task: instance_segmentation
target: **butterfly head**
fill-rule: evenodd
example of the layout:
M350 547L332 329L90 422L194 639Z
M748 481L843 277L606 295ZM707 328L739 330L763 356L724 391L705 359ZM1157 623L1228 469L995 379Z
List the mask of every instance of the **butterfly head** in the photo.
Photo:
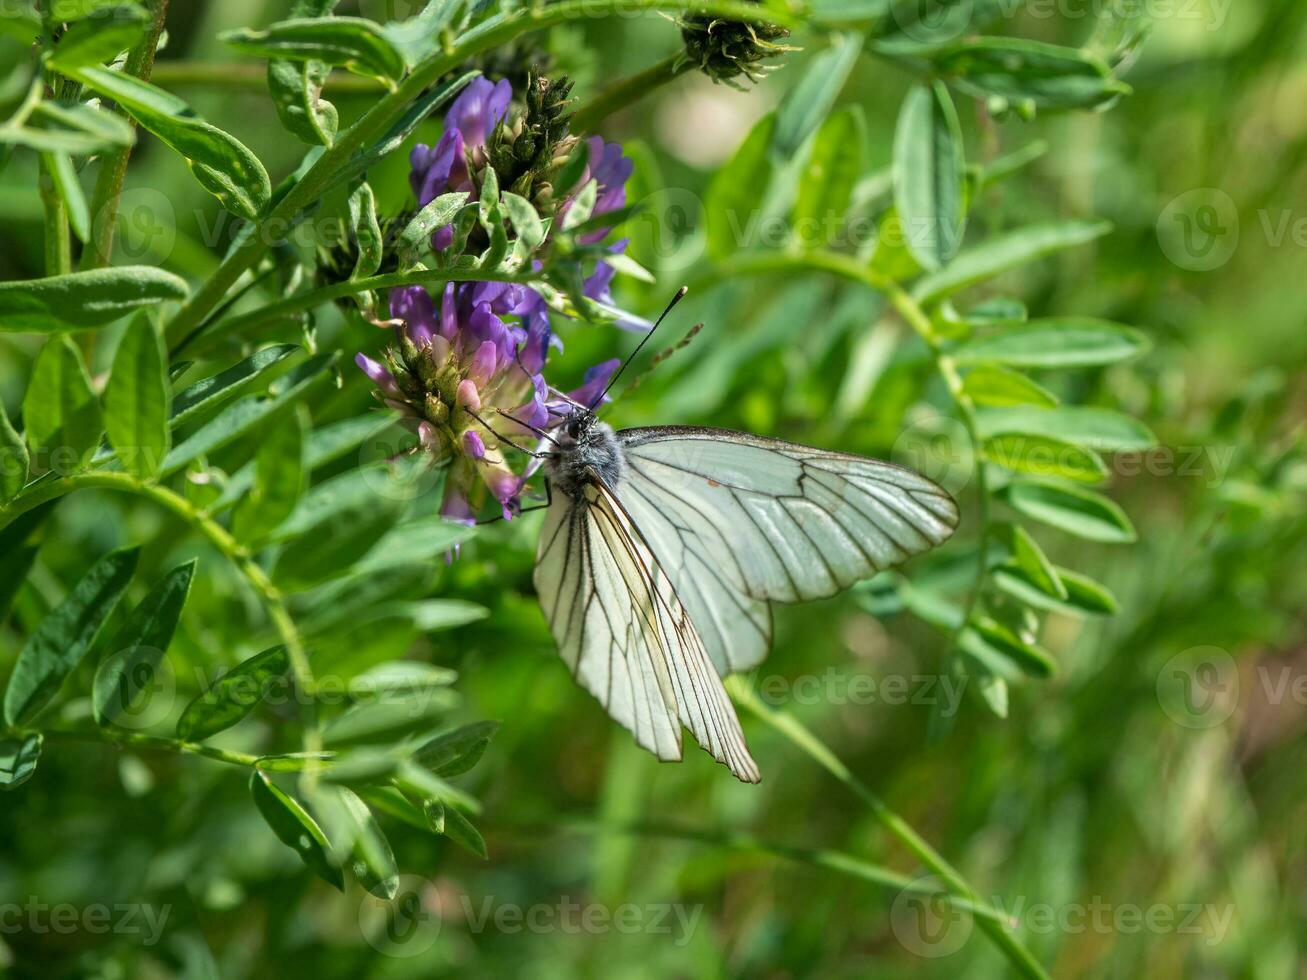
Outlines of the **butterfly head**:
M587 442L598 418L595 413L587 408L575 405L563 424L563 429L567 437L574 443Z

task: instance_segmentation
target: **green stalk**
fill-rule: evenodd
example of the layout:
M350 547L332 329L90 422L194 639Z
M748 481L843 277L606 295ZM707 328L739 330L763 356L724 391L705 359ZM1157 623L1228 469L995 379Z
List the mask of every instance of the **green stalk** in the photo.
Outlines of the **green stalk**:
M55 184L54 178L47 163L46 155L42 154L39 167L39 188L44 210L44 266L47 277L68 274L71 270L71 241L67 208Z
M607 14L647 11L681 11L689 8L738 20L794 23L791 17L779 17L776 11L738 0L714 0L692 5L682 0L568 0L550 5L521 8L491 18L462 35L454 44L419 63L395 90L380 99L331 145L286 195L224 260L211 278L179 310L167 328L166 339L172 348L202 323L240 276L264 255L274 238L269 229L287 228L293 218L322 195L335 176L356 153L378 140L417 98L444 75L477 54L509 42L520 35L577 20L588 20Z
M132 147L127 146L103 155L90 204L90 212L92 220L91 240L81 254L80 268L86 270L108 266L111 262L121 194ZM169 0L150 0L151 24L146 34L129 53L123 71L144 81L150 79L157 48L168 10ZM135 122L128 117L128 121L134 128Z
M675 79L694 66L679 52L665 58L643 71L614 83L575 112L570 125L573 132L580 133L593 132L599 123L613 113L639 100L657 88Z
M125 747L135 747L177 753L189 753L244 767L254 767L260 756L227 750L205 744L164 737L105 728L99 729L75 729L41 728L40 733L48 738L103 742Z

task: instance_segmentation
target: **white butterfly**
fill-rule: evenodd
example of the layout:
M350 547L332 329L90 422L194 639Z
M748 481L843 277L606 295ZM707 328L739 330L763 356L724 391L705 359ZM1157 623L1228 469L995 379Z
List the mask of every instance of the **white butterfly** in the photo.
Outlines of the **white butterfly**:
M664 761L681 759L683 725L711 755L745 783L761 780L720 675L752 668L764 658L771 638L770 601L792 602L826 597L948 539L958 522L957 506L944 490L908 469L858 456L820 450L723 429L669 426L614 431L588 407L574 403L545 465L550 501L539 545L534 581L559 651L577 679L640 744Z

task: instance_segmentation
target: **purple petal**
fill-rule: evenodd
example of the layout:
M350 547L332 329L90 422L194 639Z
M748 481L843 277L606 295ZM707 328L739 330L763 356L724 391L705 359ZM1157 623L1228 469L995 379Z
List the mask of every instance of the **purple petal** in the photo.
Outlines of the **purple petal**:
M470 429L464 432L463 437L463 445L464 451L467 455L476 460L480 460L484 458L486 452L484 443L478 433Z
M452 245L454 236L454 228L452 224L439 228L432 234L431 241L431 246L434 251L442 251L448 248Z
M551 325L548 316L542 313L536 313L527 315L527 338L519 357L524 370L536 375L543 369L552 335Z
M489 133L505 115L512 95L511 85L506 79L494 84L484 77L479 77L466 86L452 105L445 118L445 127L447 132L453 129L460 131L463 138L469 146L480 146L484 144Z
M448 520L464 524L471 525L475 523L475 514L469 503L465 492L452 482L447 486L440 510L441 516Z
M468 377L479 387L486 386L494 376L498 367L499 353L497 345L492 341L487 340L481 343L472 359L468 372Z
M429 345L437 327L434 304L429 293L422 286L409 286L392 290L390 296L390 309L392 317L403 320L409 337L415 345L421 348Z
M425 206L455 183L466 177L466 167L463 135L457 130L445 131L435 148L418 147L409 158L413 169L410 175L410 183L418 200L419 206Z
M620 359L612 359L596 365L586 371L583 384L573 391L568 393L568 397L581 404L596 407L602 393L621 364Z
M475 411L479 411L481 404L479 391L475 383L469 379L464 379L458 385L455 396L457 403Z
M388 394L399 394L398 387L394 378L390 371L381 364L362 353L356 353L355 362L374 383L379 389Z
M451 282L446 285L442 294L439 331L441 336L452 342L457 337L459 330L459 325L455 284Z

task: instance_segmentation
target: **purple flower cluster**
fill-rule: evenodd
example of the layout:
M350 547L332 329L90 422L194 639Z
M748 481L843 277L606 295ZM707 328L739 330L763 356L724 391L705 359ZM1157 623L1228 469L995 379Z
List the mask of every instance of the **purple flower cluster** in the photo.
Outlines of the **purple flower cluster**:
M568 398L588 405L598 399L620 362L612 359L590 368L581 387L562 396L543 377L549 350L557 345L544 299L528 286L498 282L447 283L437 302L423 286L394 288L390 296L390 316L403 323L396 328L397 347L383 352L384 364L359 353L355 360L376 386L381 401L401 414L427 452L452 460L441 511L446 518L471 524L486 491L499 503L505 519L518 513L524 479L508 464L501 435L522 446L563 420ZM507 81L494 83L482 78L468 85L448 111L443 135L434 147L420 145L412 152L410 182L420 206L451 190L476 193L477 175L486 162L486 141L508 112L512 93ZM612 213L626 206L625 184L633 169L618 144L606 144L597 137L588 141L589 163L581 180L559 207L560 213L574 203L576 191L594 178L597 192L593 215ZM609 304L613 267L602 261L584 283L587 296ZM433 235L433 249L449 248L454 233L450 226ZM584 244L601 241L608 229L587 232ZM643 323L630 317L624 325L639 327ZM623 240L612 247L617 252L626 246Z

